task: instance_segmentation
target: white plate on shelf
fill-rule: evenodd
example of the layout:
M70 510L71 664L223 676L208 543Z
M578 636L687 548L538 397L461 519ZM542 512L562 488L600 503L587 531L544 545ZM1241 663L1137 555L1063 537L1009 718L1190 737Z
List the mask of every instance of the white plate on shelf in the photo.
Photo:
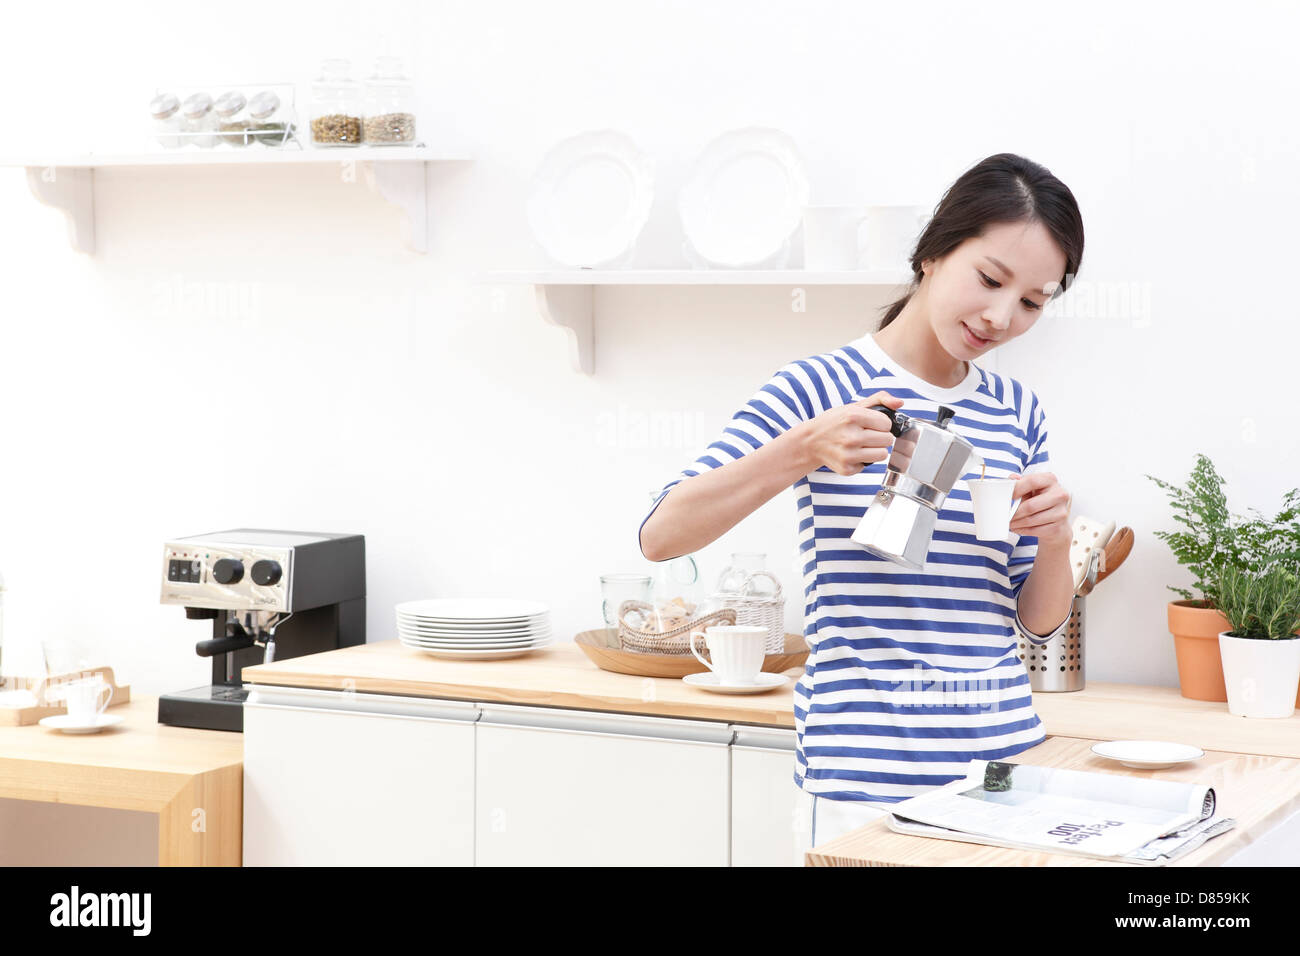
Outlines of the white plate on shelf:
M396 605L396 614L414 619L472 623L510 621L535 618L549 613L549 607L541 602L503 598L447 598L443 599L429 599L403 602Z
M690 686L709 691L726 694L749 694L762 693L787 684L789 679L785 675L766 672L761 672L753 682L742 684L723 684L717 675L710 671L688 675L682 678L683 682Z
M125 718L119 715L101 714L91 722L87 722L82 719L73 720L68 714L51 715L38 721L40 726L72 734L85 734L96 733L105 728L120 724Z
M772 128L750 127L724 133L709 144L694 165L694 170L679 196L678 207L685 235L691 249L708 264L732 268L753 267L779 254L801 222L809 200L810 188L802 159L793 140L787 134Z
M1123 740L1097 743L1090 749L1097 755L1117 761L1126 766L1137 769L1158 769L1171 767L1196 760L1206 755L1202 749L1189 745L1167 742L1143 740Z
M653 161L641 152L629 137L611 129L583 133L559 142L546 154L534 175L526 214L537 242L558 263L583 269L615 263L629 254L648 219L653 200Z

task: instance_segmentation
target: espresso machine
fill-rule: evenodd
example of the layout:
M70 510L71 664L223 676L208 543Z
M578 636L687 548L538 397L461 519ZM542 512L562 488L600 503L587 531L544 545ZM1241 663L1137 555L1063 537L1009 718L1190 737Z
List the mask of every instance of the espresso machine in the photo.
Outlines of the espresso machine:
M211 621L211 637L196 643L198 656L212 659L212 684L159 697L159 722L168 725L243 732L243 704L248 694L240 678L243 667L365 643L365 559L363 535L237 529L171 540L164 545L161 604L184 606L187 619Z
M947 428L956 411L941 405L933 423L896 412L883 404L871 407L889 417L895 440L881 487L850 538L873 553L913 570L924 569L940 508L972 459L980 459L970 441Z

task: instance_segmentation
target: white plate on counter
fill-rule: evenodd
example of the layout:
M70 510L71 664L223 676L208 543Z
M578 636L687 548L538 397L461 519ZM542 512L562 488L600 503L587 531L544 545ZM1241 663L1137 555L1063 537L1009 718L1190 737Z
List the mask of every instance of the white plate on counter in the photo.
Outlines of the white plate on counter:
M539 646L551 643L550 636L517 640L492 642L456 641L448 641L414 638L399 634L399 641L409 646L430 647L446 649L460 648L473 650L482 649L499 649L521 647Z
M788 683L789 678L784 675L765 672L761 672L753 683L741 684L723 684L717 675L709 671L705 672L688 675L682 678L687 685L708 691L725 694L753 694L766 692Z
M1143 740L1123 740L1097 743L1090 749L1097 755L1120 762L1122 765L1137 769L1159 769L1171 767L1197 760L1206 755L1202 749L1189 745L1167 742Z
M446 649L419 647L413 647L406 645L412 649L438 658L456 660L499 660L523 656L550 645L542 645L525 648L515 648L499 650L483 650L477 651L461 649Z
M534 601L500 598L448 598L417 600L396 604L397 615L423 620L436 620L452 623L494 622L536 618L550 613L547 605Z
M85 734L96 733L105 728L118 725L123 722L124 717L120 715L106 714L100 714L89 722L82 719L74 719L67 714L59 714L46 717L38 721L40 726L72 734Z

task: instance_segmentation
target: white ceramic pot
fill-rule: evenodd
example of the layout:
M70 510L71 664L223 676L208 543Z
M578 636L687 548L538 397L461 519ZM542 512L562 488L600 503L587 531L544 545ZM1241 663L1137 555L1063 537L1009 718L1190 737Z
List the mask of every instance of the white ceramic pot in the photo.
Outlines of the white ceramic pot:
M1234 637L1226 631L1219 635L1219 644L1230 713L1237 716L1259 718L1287 718L1293 714L1300 680L1300 638L1271 640Z

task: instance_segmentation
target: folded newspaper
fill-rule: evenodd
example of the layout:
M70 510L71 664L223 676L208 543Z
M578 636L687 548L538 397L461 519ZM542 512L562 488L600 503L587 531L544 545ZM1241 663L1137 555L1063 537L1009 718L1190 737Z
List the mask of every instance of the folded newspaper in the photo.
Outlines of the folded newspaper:
M1215 793L1209 786L994 761L973 760L967 777L895 805L887 822L891 830L902 833L983 844L1078 855L1148 865L1164 865L1237 825L1231 818L1214 819Z

